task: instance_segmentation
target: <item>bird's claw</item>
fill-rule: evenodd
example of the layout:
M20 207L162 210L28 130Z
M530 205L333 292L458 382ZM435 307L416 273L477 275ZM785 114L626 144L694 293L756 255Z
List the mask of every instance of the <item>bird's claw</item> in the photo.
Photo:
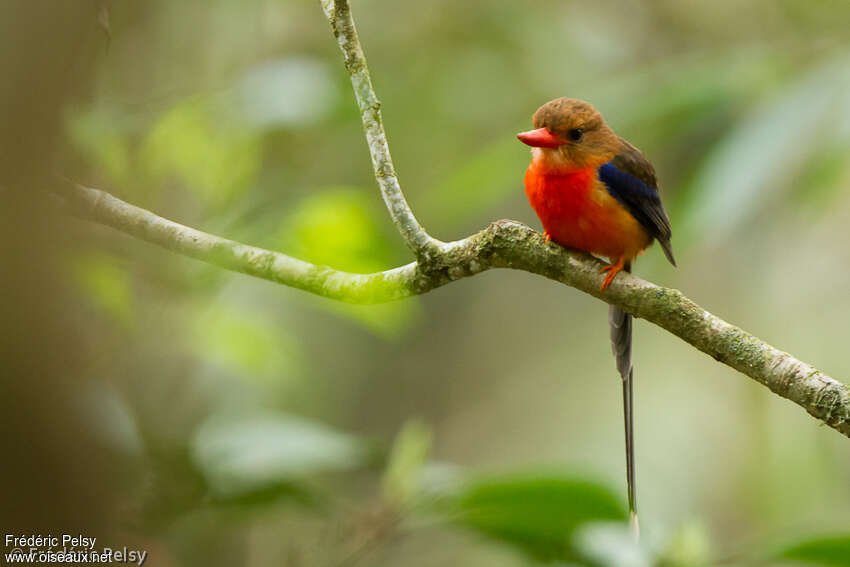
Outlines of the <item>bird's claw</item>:
M617 274L622 270L624 266L624 262L621 260L614 264L608 265L603 267L600 271L600 273L608 272L602 283L600 287L600 291L603 291L608 288L614 279Z

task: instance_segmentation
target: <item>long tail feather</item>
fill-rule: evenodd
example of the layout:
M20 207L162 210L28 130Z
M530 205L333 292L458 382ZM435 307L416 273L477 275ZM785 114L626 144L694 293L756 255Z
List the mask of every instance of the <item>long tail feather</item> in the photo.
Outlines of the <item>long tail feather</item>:
M617 369L622 379L625 435L627 488L630 523L637 537L639 533L639 528L636 505L634 448L633 405L633 371L631 359L632 333L632 316L614 306L610 306L609 313L610 339ZM630 270L628 264L625 269Z

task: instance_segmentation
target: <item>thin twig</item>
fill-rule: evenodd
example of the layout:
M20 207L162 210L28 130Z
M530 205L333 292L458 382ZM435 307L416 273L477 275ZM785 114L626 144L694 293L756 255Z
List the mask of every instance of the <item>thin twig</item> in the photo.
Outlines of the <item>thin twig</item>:
M383 198L393 220L404 241L418 259L427 259L429 255L437 252L439 242L431 238L415 217L401 189L391 157L382 120L380 103L374 91L365 58L347 0L321 0L322 8L331 25L334 34L344 57L345 66L350 76L354 92L359 108L367 142L370 152L374 170Z

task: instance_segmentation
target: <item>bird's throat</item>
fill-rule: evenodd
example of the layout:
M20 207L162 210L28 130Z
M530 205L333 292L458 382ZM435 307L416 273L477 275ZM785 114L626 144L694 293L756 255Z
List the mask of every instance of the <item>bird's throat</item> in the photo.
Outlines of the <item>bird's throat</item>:
M577 164L562 153L559 149L545 148L534 148L532 151L532 158L531 167L541 174L567 175L585 168Z

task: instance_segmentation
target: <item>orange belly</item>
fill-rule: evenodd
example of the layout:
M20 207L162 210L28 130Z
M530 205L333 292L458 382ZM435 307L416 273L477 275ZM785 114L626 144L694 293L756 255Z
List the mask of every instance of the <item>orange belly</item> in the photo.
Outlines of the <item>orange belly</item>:
M557 242L565 246L607 257L614 261L623 258L630 262L652 242L650 236L632 215L610 195L597 175L596 168L589 168L566 173L556 173L551 170L543 171L533 163L526 172L525 179L526 194L532 207L540 219L546 232Z

